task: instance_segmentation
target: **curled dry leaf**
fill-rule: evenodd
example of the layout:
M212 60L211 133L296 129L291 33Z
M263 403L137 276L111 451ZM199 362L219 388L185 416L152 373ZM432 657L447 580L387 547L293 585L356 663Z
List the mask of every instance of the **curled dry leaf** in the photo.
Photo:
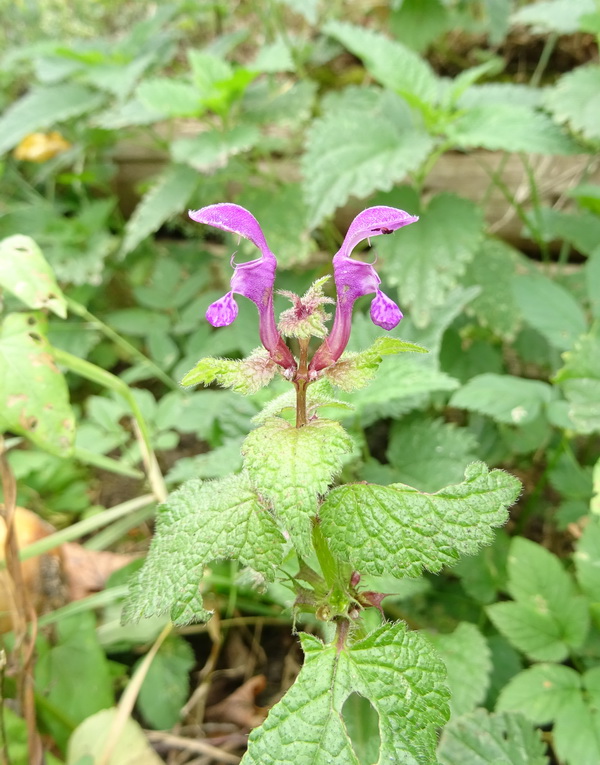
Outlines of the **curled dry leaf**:
M256 706L256 697L266 688L266 677L262 675L256 675L247 681L222 701L207 708L205 715L206 721L234 723L244 729L250 730L262 724L268 711Z

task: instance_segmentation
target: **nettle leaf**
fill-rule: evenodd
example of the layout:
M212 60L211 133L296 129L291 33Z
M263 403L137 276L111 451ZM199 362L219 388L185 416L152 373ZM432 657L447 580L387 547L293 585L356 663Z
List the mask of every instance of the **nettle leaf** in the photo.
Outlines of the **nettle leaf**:
M447 30L450 22L448 11L440 0L405 0L400 5L396 4L390 15L389 23L391 30L400 42L417 51L424 51L440 36Z
M516 478L500 470L489 471L483 463L475 462L466 469L464 482L444 489L434 494L425 494L402 484L383 486L371 484L351 484L333 489L327 496L319 513L324 534L328 538L333 552L360 572L415 577L425 568L434 572L456 561L460 554L474 554L482 544L489 544L493 537L492 529L507 522L507 509L518 497L521 487Z
M538 725L546 725L554 721L562 710L575 702L581 691L581 676L572 668L556 664L539 664L517 674L501 692L497 704L498 711L511 711L520 712L530 720Z
M183 138L177 139L171 143L170 148L172 158L175 162L188 165L198 171L213 172L217 169L225 167L232 156L250 150L260 139L260 131L254 125L237 125L227 131L213 130L200 133L192 138Z
M561 351L570 350L579 336L586 332L587 324L585 314L577 300L562 286L540 274L530 275L515 275L513 281L513 289L516 302L525 320L531 326L543 335L551 345Z
M248 473L258 492L272 502L274 511L290 534L300 554L305 556L309 552L312 529L312 519L318 514L318 495L325 492L340 469L343 456L352 450L352 441L339 423L324 419L311 421L302 428L297 428L283 419L274 417L248 435L242 448Z
M545 99L545 105L552 113L557 121L568 124L574 132L579 132L586 138L590 140L600 140L600 65L587 65L576 69L564 75L559 79L554 88L548 90Z
M393 41L379 33L344 22L330 21L325 26L323 31L336 39L356 56L362 59L367 69L374 78L385 87L402 95L409 101L419 105L436 103L439 91L439 81L433 70L426 60L400 43Z
M576 343L573 350L564 354L565 365L557 374L554 380L562 387L569 404L569 417L579 432L583 433L600 432L600 322L597 322L589 333L580 337Z
M5 317L0 328L0 398L3 403L0 409L0 432L9 430L27 437L40 447L60 456L70 455L73 446L75 431L75 419L70 406L68 388L64 377L56 366L52 354L52 349L46 337L47 322L40 314L24 313L13 313Z
M285 541L270 513L263 505L246 474L242 473L206 483L199 480L189 481L168 497L167 501L159 508L155 535L145 564L131 585L131 594L124 611L125 621L137 621L141 618L169 613L174 623L181 625L196 621L206 621L212 614L204 609L199 587L205 566L212 561L224 558L234 558L255 569L270 581L274 578L275 570L283 558Z
M350 87L334 100L330 108L324 111L323 116L314 120L308 131L306 150L302 162L305 195L309 206L309 223L313 228L351 196L365 198L377 190L388 190L423 162L433 148L433 139L418 125L406 102L392 92L368 88ZM364 129L364 115L369 114L369 130Z
M174 164L167 171L143 197L125 226L125 234L121 250L122 257L136 248L139 243L152 233L158 230L172 215L180 214L201 180L197 172L188 166Z
M15 235L0 241L0 286L11 292L31 309L47 308L63 319L66 318L67 312L66 300L55 278L54 273L34 240L27 236Z
M582 151L576 142L564 133L547 115L523 105L505 103L476 106L466 111L449 124L446 130L447 138L460 148L482 148L495 151L524 152L548 154L568 155L578 153Z
M344 391L351 391L365 387L374 379L384 356L407 352L428 353L428 350L421 346L391 337L379 337L370 348L357 353L347 352L342 355L339 361L324 370L325 377L334 385Z
M467 267L463 282L468 285L476 285L480 287L480 293L468 306L467 313L475 315L481 326L488 327L497 335L506 340L513 340L519 328L521 307L516 303L513 291L513 282L516 266L519 260L519 253L511 247L498 240L486 237L481 244L474 259Z
M394 482L401 482L427 492L435 492L447 485L460 481L468 464L474 460L478 441L470 431L439 419L434 421L424 416L395 422L392 427L386 456L393 467Z
M0 119L0 154L4 154L30 133L50 127L72 118L80 116L96 109L103 101L103 96L88 88L76 83L65 83L36 88L12 104L4 113Z
M516 602L495 603L487 608L488 615L500 632L516 647L532 659L538 661L562 661L569 655L570 651L581 647L589 629L589 616L587 600L577 593L572 578L565 571L559 559L540 545L518 536L512 540L508 561L508 590Z
M534 421L541 413L544 406L550 403L553 394L551 386L541 381L525 379L514 376L486 373L473 378L451 397L450 406L464 409L491 417L498 422L515 425L523 425Z
M181 381L181 385L188 387L199 384L208 385L215 382L222 387L231 389L235 392L245 395L253 394L270 383L277 371L277 366L271 359L268 351L263 348L257 348L248 358L236 360L209 357L200 360L195 367L186 374Z
M545 755L546 748L539 731L535 730L521 715L505 713L499 714L490 714L483 708L452 721L443 731L437 756L442 765L509 765L548 765L548 759Z
M415 194L413 205L409 208L412 213L421 215L418 224L406 228L394 242L384 239L377 243L382 262L382 270L388 282L398 286L401 307L410 306L410 315L417 327L425 327L431 322L437 307L441 305L464 273L467 265L474 257L479 247L483 234L483 216L480 208L469 200L447 193L434 196L426 210L418 211L419 204Z
M358 765L361 761L354 750L343 719L343 704L353 692L368 700L379 716L380 749L377 763L392 762L413 765L427 765L435 761L436 727L444 723L448 716L448 692L444 684L445 673L443 665L422 636L415 632L410 632L403 623L385 624L362 640L338 652L336 644L324 645L317 637L302 634L301 641L305 656L304 664L294 684L279 703L271 709L265 723L250 734L248 751L242 761L243 765L282 765L286 763L310 763L314 765Z
M447 672L447 682L451 693L450 706L452 719L472 711L485 700L492 668L491 655L486 639L475 625L463 621L451 634L433 634L425 633L425 637L430 641L445 664Z

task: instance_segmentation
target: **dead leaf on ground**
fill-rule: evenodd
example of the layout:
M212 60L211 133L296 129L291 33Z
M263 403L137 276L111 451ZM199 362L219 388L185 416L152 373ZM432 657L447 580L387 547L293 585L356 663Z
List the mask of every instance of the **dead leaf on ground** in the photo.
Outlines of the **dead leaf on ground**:
M136 558L137 555L123 554L106 551L99 551L89 550L76 543L67 543L62 546L64 565L69 592L69 600L79 600L93 593L103 590L110 575Z
M262 675L256 675L247 681L222 701L207 708L205 715L206 721L219 722L231 722L249 731L263 723L268 711L256 705L256 696L266 688L266 677Z

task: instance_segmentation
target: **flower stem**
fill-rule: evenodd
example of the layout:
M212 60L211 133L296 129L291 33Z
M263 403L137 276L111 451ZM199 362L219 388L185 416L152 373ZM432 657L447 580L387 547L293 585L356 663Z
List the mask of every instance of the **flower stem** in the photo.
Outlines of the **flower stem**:
M306 391L309 383L308 376L308 353L310 338L299 339L300 352L298 369L294 379L294 385L296 389L296 427L299 428L307 424Z

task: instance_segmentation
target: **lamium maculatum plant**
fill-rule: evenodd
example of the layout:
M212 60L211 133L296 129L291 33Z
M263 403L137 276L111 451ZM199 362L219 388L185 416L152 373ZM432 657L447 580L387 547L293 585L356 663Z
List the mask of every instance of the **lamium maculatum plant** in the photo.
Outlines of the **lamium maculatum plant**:
M264 724L251 733L243 765L399 763L429 765L436 762L437 732L449 717L445 667L428 640L402 622L385 622L370 631L365 624L366 609L380 609L385 594L366 588L362 581L370 576L416 577L425 569L435 572L492 540L493 528L502 525L521 488L515 477L477 462L466 468L464 481L429 495L401 483L383 486L363 482L333 485L354 444L340 423L320 416L320 408L337 404L334 388L350 392L370 383L385 355L426 349L393 337L379 337L371 347L357 353L346 352L356 299L373 294L369 315L376 325L390 331L403 319L399 307L380 290L380 279L373 265L352 258L352 251L359 242L416 223L418 219L401 210L382 206L366 209L354 219L333 262L337 298L330 332L326 307L335 302L322 291L327 278L316 281L303 296L282 292L292 303L276 322L273 301L276 260L255 217L236 204L215 204L189 214L193 220L249 239L261 251L257 259L234 265L230 291L208 308L206 317L215 328L232 324L239 312L234 295L247 297L258 307L260 347L244 360L204 358L182 379L185 386L216 383L245 395L254 393L280 374L294 388L269 402L242 445L243 468L239 473L214 481L190 480L171 494L158 513L156 532L147 560L133 583L124 618L131 620L168 613L176 626L210 619L211 613L204 608L199 586L206 566L217 559L232 558L253 570L256 581L281 581L295 591L295 612L311 612L323 625L323 639L306 633L299 636L306 659L298 678L280 702L272 708ZM368 704L378 717L376 749L358 753L352 737L352 698Z

